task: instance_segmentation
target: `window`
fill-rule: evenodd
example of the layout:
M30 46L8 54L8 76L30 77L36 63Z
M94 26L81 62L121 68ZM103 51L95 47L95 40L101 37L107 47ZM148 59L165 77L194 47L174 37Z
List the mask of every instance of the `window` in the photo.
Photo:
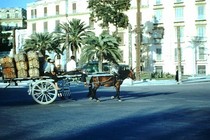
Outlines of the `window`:
M175 21L183 21L184 18L183 7L179 7L175 8Z
M36 33L36 23L33 23L32 26L32 33Z
M18 18L19 17L18 13L15 13L15 18Z
M181 65L181 73L183 76L184 72L184 66ZM176 70L178 70L178 66L176 66Z
M44 22L44 32L48 32L48 23L46 22Z
M157 61L161 61L162 59L162 49L160 48L156 48L156 59Z
M205 6L203 5L198 5L197 8L197 20L204 20L205 18Z
M44 7L44 15L46 18L47 14L47 7Z
M162 21L162 9L158 9L153 12L155 12L154 23L161 23Z
M35 16L34 16L36 19L37 15L37 10L35 8Z
M206 66L204 65L198 65L198 74L205 75L206 73Z
M59 15L59 5L56 5L56 15Z
M34 18L34 10L31 10L31 18Z
M183 26L179 26L179 36L178 33L178 27L175 27L176 33L175 31L176 35L175 33L176 37L176 41L178 42L178 38L177 38L178 36L180 38L180 42L184 42L184 27Z
M123 32L119 32L118 35L120 39L120 45L125 45L124 40L124 33Z
M89 23L90 29L94 29L94 22L90 17L89 19Z
M155 0L155 5L159 5L162 4L161 0Z
M73 3L72 6L72 12L75 13L76 13L76 3Z
M8 12L7 17L8 18L10 18L10 14Z
M175 61L178 62L178 48L176 46L175 51ZM181 60L183 60L183 53L181 48Z
M56 20L55 23L55 30L56 32L60 32L60 26L59 28L60 20Z
M164 72L163 71L163 67L161 66L155 66L155 72L160 73Z
M199 49L198 53L199 52L198 56L199 54L198 59L200 60L204 60L205 58L205 54L204 56L205 50L205 49L203 46L198 48Z
M36 9L32 9L31 12L31 18L36 18L37 16L37 10Z
M179 3L185 1L183 0L175 0L175 3Z
M149 0L141 0L141 3L142 7L148 7L149 5Z
M206 26L204 25L197 25L197 35L198 37L202 37L204 39L206 36Z

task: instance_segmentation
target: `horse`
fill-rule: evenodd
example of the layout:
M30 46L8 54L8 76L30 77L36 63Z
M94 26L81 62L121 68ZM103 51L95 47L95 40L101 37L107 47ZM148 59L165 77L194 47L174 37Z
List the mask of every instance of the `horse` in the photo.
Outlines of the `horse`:
M118 99L118 101L122 101L120 97L120 87L123 82L126 78L132 78L130 79L135 80L135 75L133 70L131 69L127 69L123 70L120 70L118 74L119 75L108 74L110 75L98 75L92 76L89 83L90 87L89 88L89 92L88 97L93 100L94 99L96 99L97 102L99 102L101 101L97 98L96 93L97 89L101 86L108 87L114 86L116 90L116 95L111 97L111 99Z

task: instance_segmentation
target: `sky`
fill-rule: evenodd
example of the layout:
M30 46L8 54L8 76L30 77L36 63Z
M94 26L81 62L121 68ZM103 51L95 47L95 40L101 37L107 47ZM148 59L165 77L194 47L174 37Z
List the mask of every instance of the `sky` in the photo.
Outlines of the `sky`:
M26 9L27 2L28 3L34 2L37 0L0 0L0 8L11 8L18 7Z

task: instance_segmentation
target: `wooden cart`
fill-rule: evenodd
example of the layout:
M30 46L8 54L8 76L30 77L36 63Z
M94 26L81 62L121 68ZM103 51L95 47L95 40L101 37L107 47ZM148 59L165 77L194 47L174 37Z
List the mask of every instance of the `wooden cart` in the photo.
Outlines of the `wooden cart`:
M71 96L70 83L76 79L80 79L78 78L82 76L80 75L64 75L62 76L58 76L59 78L58 85L59 83L60 90L56 90L56 88L53 82L53 79L50 78L46 76L41 76L37 78L29 78L31 77L25 78L20 78L8 79L4 79L4 82L6 82L9 84L4 88L6 88L12 84L10 83L15 83L18 87L17 82L21 82L24 81L28 83L28 94L32 96L32 97L37 103L45 105L45 104L49 104L56 100L56 99L58 96L58 94L62 94L62 96L70 98L69 97Z
M5 57L0 59L0 64L1 64L3 68L2 73L3 73L4 81L9 83L8 87L12 82L17 83L17 81L27 81L29 87L28 90L29 95L32 95L33 98L37 103L42 104L49 104L53 102L57 97L60 92L63 95L70 96L70 80L74 78L79 76L77 75L66 75L58 76L60 80L59 81L59 87L61 87L61 90L56 90L55 86L52 79L50 77L42 76L40 75L44 75L42 73L45 60L45 58L44 57L40 57L37 52L32 51L25 53L26 52L21 52L17 54L13 57Z

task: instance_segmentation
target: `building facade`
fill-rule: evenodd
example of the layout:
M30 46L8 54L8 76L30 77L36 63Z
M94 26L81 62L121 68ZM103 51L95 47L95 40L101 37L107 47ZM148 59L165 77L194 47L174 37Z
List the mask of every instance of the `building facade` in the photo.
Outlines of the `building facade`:
M206 75L210 74L210 53L209 44L210 40L208 37L210 33L209 26L210 17L207 12L210 8L210 3L207 3L207 0L141 0L141 27L142 31L141 48L141 67L143 71L168 73L175 74L178 63L178 55L177 46L180 45L181 49L181 59L182 73L185 75ZM27 34L28 36L35 32L52 32L56 31L59 23L63 23L74 18L80 19L90 26L93 31L97 34L101 34L102 30L98 23L94 23L90 21L90 18L87 0L40 0L35 2L27 4ZM136 32L136 19L137 5L136 0L132 0L130 10L126 12L129 18L129 27L126 29L119 29L119 35L121 38L120 48L123 54L123 62L134 67L136 66L136 55L135 50ZM110 32L114 31L115 27L110 27Z
M27 13L25 9L21 8L0 8L0 21L1 27L2 25L4 29L2 30L12 30L14 28L23 28L25 27L26 29L26 19L27 15L26 15Z
M13 50L12 48L11 54L11 56L14 48L17 52L19 47L20 49L23 46L24 42L25 34L26 36L24 29L26 29L27 25L26 19L27 17L27 13L25 9L16 7L18 8L0 8L0 24L2 28L2 32L5 33L11 33L11 36L9 37L9 41L13 46Z

